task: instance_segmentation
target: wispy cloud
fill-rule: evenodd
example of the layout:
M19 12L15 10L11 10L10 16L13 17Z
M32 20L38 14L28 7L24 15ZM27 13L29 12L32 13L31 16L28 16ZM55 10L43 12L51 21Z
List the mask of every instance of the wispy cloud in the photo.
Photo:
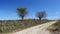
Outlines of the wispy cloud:
M55 12L55 14L59 14L59 12Z

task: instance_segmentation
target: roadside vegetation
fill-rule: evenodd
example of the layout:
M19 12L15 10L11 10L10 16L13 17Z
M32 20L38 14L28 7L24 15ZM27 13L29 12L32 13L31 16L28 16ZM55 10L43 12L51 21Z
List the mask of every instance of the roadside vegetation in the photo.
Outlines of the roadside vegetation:
M56 23L48 27L47 30L54 31L60 32L60 21L59 19Z

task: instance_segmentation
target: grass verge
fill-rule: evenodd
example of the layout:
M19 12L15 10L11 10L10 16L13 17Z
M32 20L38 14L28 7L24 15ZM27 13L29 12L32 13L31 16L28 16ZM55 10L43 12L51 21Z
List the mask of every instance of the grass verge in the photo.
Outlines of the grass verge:
M59 19L56 23L48 27L47 30L53 31L54 30L55 30L59 32L60 32L60 21ZM57 29L58 29L59 30L57 30Z

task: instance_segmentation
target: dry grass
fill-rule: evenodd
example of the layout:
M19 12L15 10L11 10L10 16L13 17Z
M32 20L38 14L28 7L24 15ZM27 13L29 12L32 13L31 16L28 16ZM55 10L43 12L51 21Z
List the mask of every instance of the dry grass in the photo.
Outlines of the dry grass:
M55 30L60 32L60 20L57 20L59 21L54 24L48 27L47 30ZM56 30L57 29L59 30Z

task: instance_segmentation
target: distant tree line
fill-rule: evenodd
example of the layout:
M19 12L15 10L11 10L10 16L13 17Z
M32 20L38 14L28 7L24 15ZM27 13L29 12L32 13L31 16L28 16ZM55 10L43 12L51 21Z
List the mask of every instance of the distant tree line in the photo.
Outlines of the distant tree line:
M20 18L21 16L22 20L23 20L25 16L26 16L28 12L27 13L27 8L17 8L17 12ZM40 11L36 13L37 19L38 17L40 21L41 20L45 17L46 17L46 11Z

